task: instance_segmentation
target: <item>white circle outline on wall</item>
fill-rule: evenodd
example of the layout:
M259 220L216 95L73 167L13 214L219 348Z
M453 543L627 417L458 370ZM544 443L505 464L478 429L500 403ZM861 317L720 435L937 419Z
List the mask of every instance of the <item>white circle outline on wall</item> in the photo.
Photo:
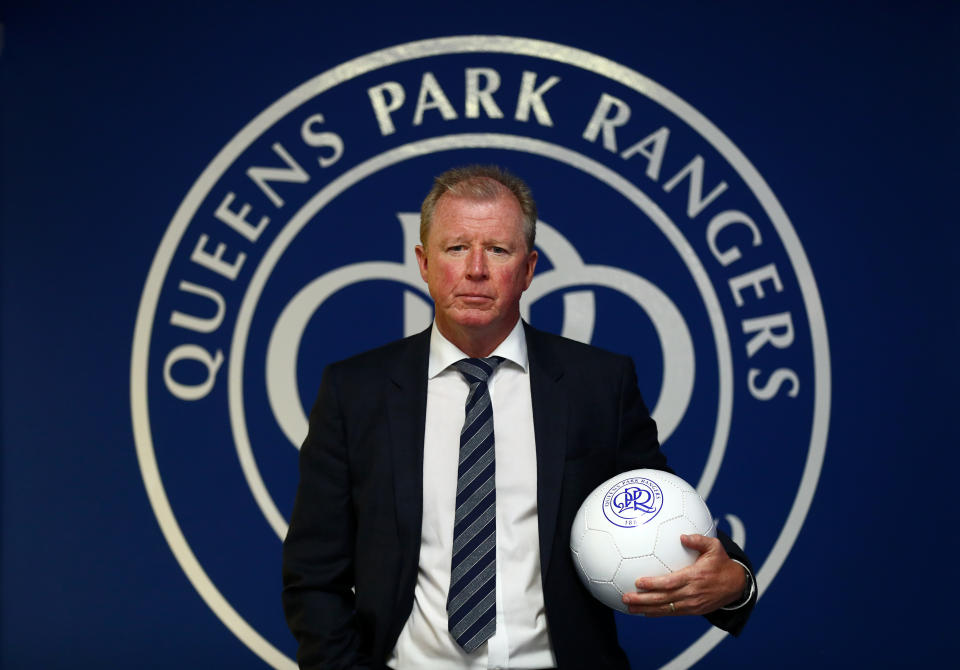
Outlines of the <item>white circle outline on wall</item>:
M273 668L294 669L297 665L254 630L219 592L194 555L174 515L162 483L151 434L148 401L148 369L151 333L166 272L196 211L217 181L250 144L282 117L311 98L357 76L393 64L431 56L470 53L502 53L558 62L588 70L626 86L653 100L679 117L711 144L737 172L757 198L782 241L800 288L810 328L813 358L814 396L810 443L799 486L786 521L770 553L757 574L760 596L772 582L799 534L817 486L825 452L831 401L831 367L826 326L819 294L808 259L786 213L761 175L722 131L685 101L638 72L591 52L537 39L500 36L464 36L426 39L394 46L355 58L318 75L277 100L247 124L209 163L179 206L158 247L144 285L133 333L130 387L131 417L137 456L148 498L168 545L193 587L229 630ZM712 628L664 667L672 670L689 667L712 649L726 633Z

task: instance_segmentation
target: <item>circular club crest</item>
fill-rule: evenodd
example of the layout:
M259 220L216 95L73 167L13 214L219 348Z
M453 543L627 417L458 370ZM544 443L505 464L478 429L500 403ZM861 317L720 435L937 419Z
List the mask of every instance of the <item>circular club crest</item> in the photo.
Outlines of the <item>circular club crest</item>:
M657 483L647 478L641 477L630 477L617 482L604 494L603 503L603 512L608 521L615 525L626 528L641 526L653 520L660 511L663 505L663 491Z
M539 205L537 273L521 304L523 316L535 326L632 356L671 467L692 483L740 543L747 536L761 594L769 588L801 529L819 477L829 421L830 369L826 329L814 278L795 230L766 182L733 143L696 109L655 81L593 53L536 40L498 36L435 38L391 47L341 64L287 93L249 122L207 165L173 216L147 276L135 327L131 368L131 405L137 452L146 490L164 536L187 577L213 612L258 656L275 668L293 668L294 644L277 609L278 557L297 482L297 455L324 365L429 326L433 308L414 259L420 204L433 176L456 164L499 163L529 181ZM643 646L647 662L685 668L710 651L724 635L696 618L685 618ZM658 507L656 488L636 482L611 495L608 517L620 524L640 523Z

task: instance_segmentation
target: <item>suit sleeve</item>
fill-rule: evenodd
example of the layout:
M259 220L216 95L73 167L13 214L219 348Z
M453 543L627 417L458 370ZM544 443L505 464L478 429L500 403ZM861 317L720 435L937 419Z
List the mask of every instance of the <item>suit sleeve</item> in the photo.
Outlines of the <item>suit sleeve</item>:
M640 468L651 468L673 472L659 446L656 425L643 401L638 387L636 375L632 360L627 359L620 387L620 452L618 456L619 472ZM736 636L741 632L756 602L757 593L755 588L747 603L733 610L719 609L704 616L710 623ZM728 555L744 565L756 582L751 562L742 549L725 533L718 529L718 536Z
M667 460L660 448L657 433L657 427L646 406L639 391L636 374L632 360L624 357L624 365L620 377L619 400L618 452L617 459L618 472L642 468L650 468L673 472L667 464Z
M297 658L301 668L323 670L369 667L369 659L363 658L354 607L354 553L356 521L352 503L346 430L337 391L336 368L328 368L324 373L317 399L310 414L309 431L300 451L300 479L287 536L283 544L283 604L288 625L299 643Z

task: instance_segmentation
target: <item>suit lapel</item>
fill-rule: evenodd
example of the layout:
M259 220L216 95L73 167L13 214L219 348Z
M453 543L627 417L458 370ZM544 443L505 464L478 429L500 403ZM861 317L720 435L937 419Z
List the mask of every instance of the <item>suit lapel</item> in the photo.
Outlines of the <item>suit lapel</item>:
M395 509L402 554L400 563L398 584L401 588L416 576L422 520L423 452L427 389L427 378L430 328L406 341L408 344L393 363L388 372L387 406L394 478Z
M545 577L550 561L557 520L566 448L566 419L568 415L568 398L559 382L563 374L562 364L539 335L538 331L525 324L527 343L537 462L537 495L541 572Z

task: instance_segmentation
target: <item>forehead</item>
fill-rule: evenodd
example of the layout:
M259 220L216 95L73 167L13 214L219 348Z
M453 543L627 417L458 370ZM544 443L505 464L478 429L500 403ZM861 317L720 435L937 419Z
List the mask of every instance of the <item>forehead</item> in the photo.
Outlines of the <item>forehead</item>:
M501 236L515 236L522 235L523 223L523 215L519 202L508 190L494 198L476 198L461 196L450 193L445 194L438 199L431 225L431 237L434 232L439 236L482 234Z

